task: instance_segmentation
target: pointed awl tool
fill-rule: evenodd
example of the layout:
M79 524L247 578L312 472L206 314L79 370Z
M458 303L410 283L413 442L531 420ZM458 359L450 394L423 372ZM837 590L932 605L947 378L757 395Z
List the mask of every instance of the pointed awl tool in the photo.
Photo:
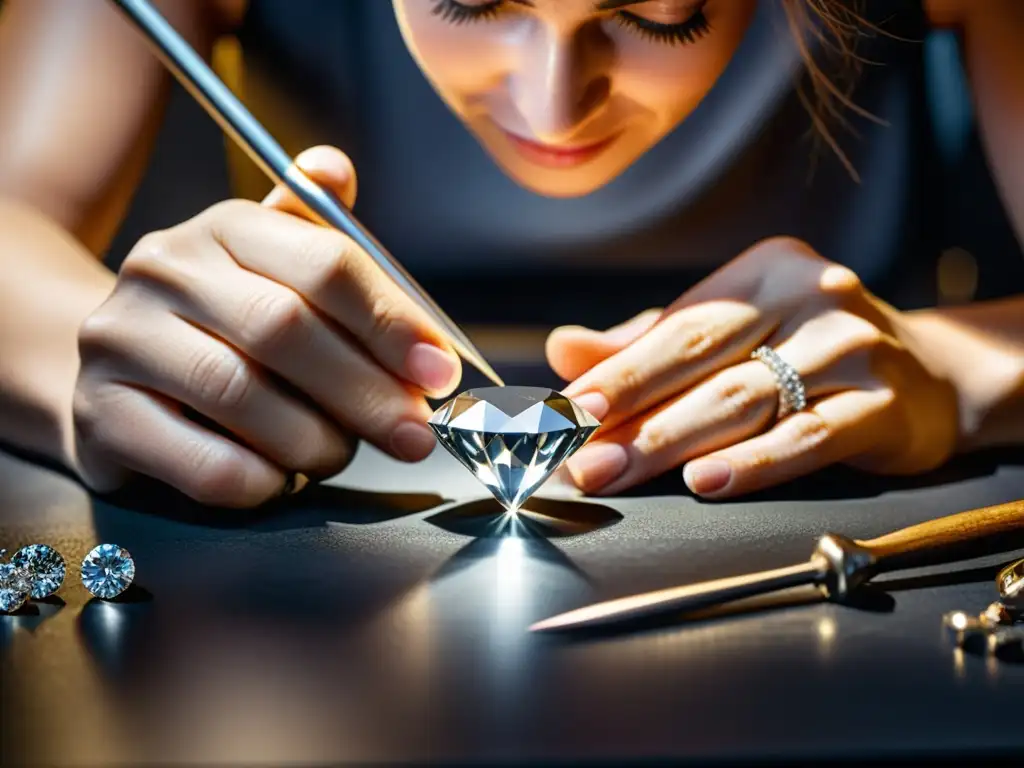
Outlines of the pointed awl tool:
M498 386L505 384L464 332L440 307L364 225L360 223L337 196L309 178L294 164L293 160L189 44L147 0L110 0L144 36L157 56L181 84L231 138L271 180L290 189L322 222L343 232L365 251L388 276L439 325L458 354Z
M766 571L656 591L594 604L541 621L529 627L533 632L558 632L602 628L661 615L706 609L733 601L802 586L816 586L824 598L837 602L845 602L862 586L880 573L952 562L1020 547L1024 538L1024 501L1017 501L946 516L898 530L871 540L857 541L838 534L826 534L819 539L807 562Z

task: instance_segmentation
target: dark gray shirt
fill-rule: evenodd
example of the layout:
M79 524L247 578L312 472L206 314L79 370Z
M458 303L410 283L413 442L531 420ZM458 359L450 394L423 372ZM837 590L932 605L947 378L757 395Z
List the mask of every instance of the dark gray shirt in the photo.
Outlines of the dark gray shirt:
M246 62L244 96L251 109L293 153L316 143L331 143L351 154L360 178L356 213L446 307L463 322L611 323L648 306L662 305L763 237L783 234L805 239L825 257L852 267L870 287L896 303L928 303L937 255L943 246L941 183L926 103L924 39L926 27L919 1L897 0L867 4L887 33L865 37L859 52L867 60L852 99L879 119L877 123L847 112L851 130L836 126L836 134L861 178L855 182L828 147L815 148L810 117L797 92L807 84L803 63L775 0L760 2L751 28L729 67L695 112L612 183L580 199L548 199L525 190L505 176L434 92L407 51L387 0L252 0L239 36Z

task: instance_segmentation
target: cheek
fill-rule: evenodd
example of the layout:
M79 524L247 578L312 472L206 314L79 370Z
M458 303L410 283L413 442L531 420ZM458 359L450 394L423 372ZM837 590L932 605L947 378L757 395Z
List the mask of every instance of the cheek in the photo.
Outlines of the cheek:
M615 36L618 59L616 77L620 90L659 118L659 123L673 125L687 116L711 89L736 52L753 15L753 3L743 0L732 0L726 11L709 12L710 32L691 44L660 44L643 38L631 30L620 28L610 33ZM722 4L711 4L711 8L721 8Z
M517 34L513 20L481 23L452 24L441 20L432 13L435 4L426 0L395 0L394 4L397 18L403 38L410 52L427 78L451 106L458 108L460 100L484 89L499 80L507 70L507 54L509 41Z

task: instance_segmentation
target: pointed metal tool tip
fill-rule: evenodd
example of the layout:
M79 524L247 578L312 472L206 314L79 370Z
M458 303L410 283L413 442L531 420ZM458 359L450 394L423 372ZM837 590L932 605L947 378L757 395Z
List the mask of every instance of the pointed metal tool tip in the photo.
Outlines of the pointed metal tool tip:
M553 618L544 620L534 623L528 627L528 631L532 633L539 633L555 631L563 629L567 626L564 622L559 620L559 616Z
M618 610L621 605L620 601L613 601L609 603L601 603L570 611L533 623L527 630L531 632L554 632L576 630L597 626L608 623L619 614Z

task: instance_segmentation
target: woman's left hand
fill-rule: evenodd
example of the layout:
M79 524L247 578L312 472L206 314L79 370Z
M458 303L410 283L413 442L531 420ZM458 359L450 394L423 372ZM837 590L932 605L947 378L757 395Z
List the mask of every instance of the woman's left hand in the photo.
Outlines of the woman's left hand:
M956 449L959 431L957 391L915 342L911 320L870 294L848 268L825 261L803 242L782 238L761 242L687 292L664 311L653 310L604 333L576 327L557 329L548 340L548 359L557 373L571 382L563 391L603 422L601 431L567 463L577 485L587 493L613 494L681 465L692 492L717 499L752 492L840 462L883 474L917 474L942 464ZM779 390L770 367L750 355L760 345L769 345L800 374L806 388L807 408L778 420Z

